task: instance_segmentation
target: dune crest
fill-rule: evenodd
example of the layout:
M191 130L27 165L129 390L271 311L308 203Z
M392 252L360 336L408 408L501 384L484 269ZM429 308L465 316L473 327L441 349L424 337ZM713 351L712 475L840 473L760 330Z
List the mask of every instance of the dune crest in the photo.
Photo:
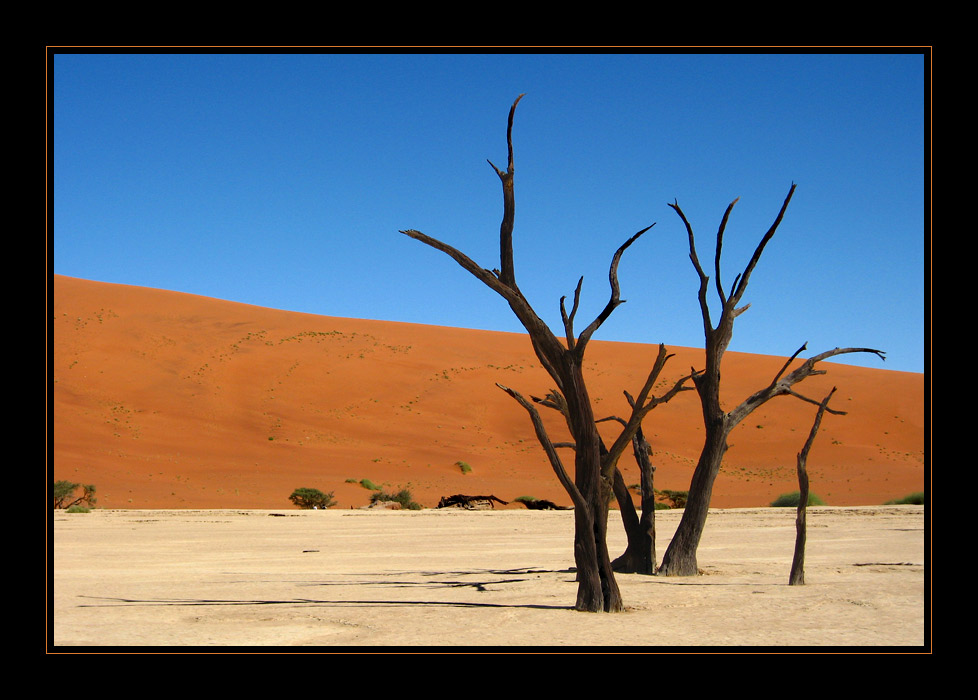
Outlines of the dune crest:
M452 494L492 494L508 502L523 494L570 505L536 441L527 414L494 385L498 382L537 396L551 388L549 377L538 367L526 335L330 317L276 310L175 292L89 281L57 275L53 280L52 434L54 478L98 485L99 506L110 508L288 508L288 495L299 486L334 492L340 508L365 506L371 493L358 482L365 479L388 488L410 488L416 500L428 507ZM820 397L837 385L836 406L849 415L827 417L808 461L813 491L832 505L872 505L924 489L924 376L919 374L831 364L826 375L811 378L799 387L807 396ZM794 460L807 435L816 408L785 396L770 402L736 429L712 498L715 507L761 506L796 487ZM653 447L657 489L686 490L703 437L697 398L688 392L651 412L644 425ZM589 348L590 386L598 414L625 414L627 405L621 391L639 389L655 357L656 346L595 340ZM783 364L784 358L730 352L725 359L724 380L731 405L765 385ZM662 377L668 384L702 362L702 350L669 346L673 357ZM638 482L638 471L630 454L619 464L628 483ZM557 415L545 416L556 440L564 436Z

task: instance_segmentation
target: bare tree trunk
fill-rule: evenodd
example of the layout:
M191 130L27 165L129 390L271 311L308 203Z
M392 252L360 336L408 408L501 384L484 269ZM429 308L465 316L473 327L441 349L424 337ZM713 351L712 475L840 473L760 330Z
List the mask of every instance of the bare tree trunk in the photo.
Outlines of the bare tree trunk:
M641 517L637 514L629 491L620 471L616 469L614 488L627 538L627 544L625 552L612 562L614 570L621 573L635 573L652 575L656 572L654 478L654 468L650 459L650 447L640 427L633 438L633 450L641 475Z
M727 449L726 434L721 428L715 428L712 432L708 432L705 443L693 475L684 511L673 538L668 546L658 573L667 576L692 576L698 574L698 566L696 553L707 519L712 493L712 488L719 471L722 459Z
M809 480L807 472L807 457L819 429L822 418L827 409L828 403L837 388L833 388L820 404L812 428L804 446L797 456L797 470L799 485L799 500L796 517L796 538L793 558L789 578L789 585L804 585L804 566L807 529L806 517L809 494Z
M574 546L588 555L588 561L578 562L578 577L579 585L578 602L600 600L599 607L577 608L590 611L620 612L623 608L620 592L611 565L606 543L608 508L612 486L601 478L602 446L584 381L582 369L579 364L573 362L569 368L564 397L566 401L570 427L575 440L575 483L585 502L586 509L575 508L576 538L582 540Z
M799 480L799 501L796 516L796 537L793 558L789 578L789 585L804 585L804 571L805 551L807 535L807 504L809 496L809 479L799 456L798 476Z

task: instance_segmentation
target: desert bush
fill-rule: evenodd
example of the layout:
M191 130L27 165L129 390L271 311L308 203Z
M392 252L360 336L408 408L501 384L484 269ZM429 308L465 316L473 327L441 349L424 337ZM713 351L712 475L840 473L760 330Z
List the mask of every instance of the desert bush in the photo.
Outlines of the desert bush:
M78 484L65 480L55 481L53 487L54 509L62 508L67 499L71 497Z
M371 495L370 500L371 504L382 501L385 502L396 502L401 504L402 508L410 510L421 510L423 506L413 501L411 491L405 488L395 493L388 492L382 489L377 491Z
M795 491L788 493L782 494L769 505L772 507L797 507L800 500L800 491ZM826 505L824 500L816 494L810 492L808 497L807 506L813 506Z
M516 502L532 502L537 500L534 496L525 496L525 495L512 499Z
M336 505L333 492L325 493L317 489L311 488L296 488L288 498L292 503L302 509L325 509Z
M688 497L688 491L672 490L656 490L655 493L665 498L671 502L671 508L684 508Z
M463 474L467 474L471 472L472 468L467 462L461 461L457 461L456 464L460 469Z
M361 479L359 483L363 487L369 490L376 491L380 491L381 487L377 485L369 479Z
M66 513L87 513L91 512L91 509L80 505L73 505L66 509Z
M885 505L900 505L904 504L923 505L925 504L925 492L915 492L903 497L903 498L891 500L886 502Z
M52 491L54 502L54 509L67 508L84 503L90 507L94 507L96 503L95 494L96 489L95 485L81 485L84 493L79 497L75 498L74 493L80 484L64 480L54 482Z

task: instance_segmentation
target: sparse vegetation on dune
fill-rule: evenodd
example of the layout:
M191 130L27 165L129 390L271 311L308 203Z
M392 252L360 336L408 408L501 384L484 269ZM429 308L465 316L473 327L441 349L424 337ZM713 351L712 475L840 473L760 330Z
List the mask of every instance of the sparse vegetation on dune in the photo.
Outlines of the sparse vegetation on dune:
M903 497L903 498L888 501L883 505L924 505L926 497L925 492L915 492Z
M800 491L795 491L788 493L782 494L769 505L772 507L797 507L800 500ZM826 505L825 501L815 493L809 493L807 504L809 506L817 506Z
M371 504L382 502L395 502L400 504L403 509L412 510L420 510L424 507L413 500L413 497L409 489L404 488L394 493L382 489L377 491L371 495L370 500Z
M292 503L302 509L326 509L336 505L333 492L326 493L314 488L296 488L288 498Z

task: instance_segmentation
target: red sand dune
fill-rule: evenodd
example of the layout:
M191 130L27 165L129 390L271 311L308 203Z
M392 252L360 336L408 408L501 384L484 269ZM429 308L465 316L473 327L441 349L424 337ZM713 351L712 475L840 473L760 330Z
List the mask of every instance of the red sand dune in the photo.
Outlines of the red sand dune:
M524 494L569 504L533 434L526 412L495 386L497 381L529 395L543 395L553 384L536 362L525 335L327 317L275 310L185 294L55 276L53 284L53 478L96 484L99 506L111 508L289 508L288 495L299 486L334 492L340 508L365 506L371 493L352 480L369 479L388 488L410 487L415 499L429 508L449 494L494 494L506 502ZM833 406L849 412L846 416L827 415L808 460L813 490L831 505L878 504L925 488L924 375L825 363L828 374L810 378L796 388L819 399L837 385ZM816 408L791 397L780 397L754 413L736 429L712 498L715 507L765 506L779 494L797 489L795 458L809 432ZM704 435L695 393L687 392L650 413L644 424L655 452L656 488L686 490ZM637 393L655 359L656 346L594 341L589 348L589 385L598 415L625 414L623 390ZM725 401L730 406L769 383L785 359L728 352L724 363ZM665 371L669 383L703 362L702 349L668 348L674 354ZM568 439L557 414L544 410L554 440ZM629 453L620 464L628 484L638 482L638 471ZM613 422L602 428L608 438L616 433ZM469 463L472 472L463 474L458 461Z

